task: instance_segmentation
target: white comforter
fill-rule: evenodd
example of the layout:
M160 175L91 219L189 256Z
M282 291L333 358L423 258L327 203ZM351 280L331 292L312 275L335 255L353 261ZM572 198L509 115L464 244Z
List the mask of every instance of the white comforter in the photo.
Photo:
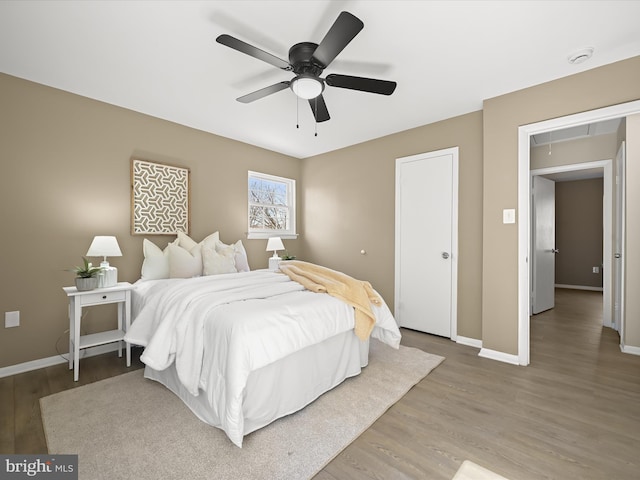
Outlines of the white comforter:
M156 370L164 370L174 362L180 381L191 394L197 396L201 389L207 396L208 402L217 414L222 428L236 445L241 446L244 433L242 406L243 391L250 373L303 348L320 342L354 327L354 308L328 295L309 292L283 274L267 271L254 271L241 273L199 277L191 279L137 282L134 292L134 321L125 337L128 342L146 347L141 357L143 362ZM378 307L371 305L378 321L371 335L397 349L400 344L400 332L387 306Z

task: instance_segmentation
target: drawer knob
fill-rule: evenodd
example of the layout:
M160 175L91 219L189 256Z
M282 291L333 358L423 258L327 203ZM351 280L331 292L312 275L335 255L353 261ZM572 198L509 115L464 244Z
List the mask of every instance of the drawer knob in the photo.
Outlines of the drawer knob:
M108 297L105 295L104 294L102 298L105 299Z

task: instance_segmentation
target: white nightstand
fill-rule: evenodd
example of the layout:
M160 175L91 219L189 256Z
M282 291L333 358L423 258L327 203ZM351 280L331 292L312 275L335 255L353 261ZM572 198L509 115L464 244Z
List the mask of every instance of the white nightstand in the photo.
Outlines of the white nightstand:
M69 298L69 319L70 323L69 338L69 369L74 369L74 381L78 381L79 373L79 354L81 349L115 342L119 342L119 357L122 357L122 343L125 333L130 328L131 306L131 290L133 286L127 282L119 282L114 287L100 288L88 291L78 291L76 287L64 287L63 289ZM80 335L82 308L90 306L118 303L118 329L86 335ZM127 368L131 363L130 344L126 341Z

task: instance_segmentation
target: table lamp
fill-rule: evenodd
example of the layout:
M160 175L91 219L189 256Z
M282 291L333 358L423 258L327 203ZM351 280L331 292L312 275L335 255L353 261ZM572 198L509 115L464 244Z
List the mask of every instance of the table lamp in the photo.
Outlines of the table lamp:
M284 250L284 246L282 241L280 237L270 237L267 244L266 251L273 251L273 256L269 260L269 270L277 270L279 266L280 258L277 253L278 250Z
M111 287L117 285L117 268L109 265L106 257L123 256L115 236L95 236L86 254L87 257L103 257L103 261L100 264L102 271L99 276L98 288L107 287Z
M272 237L268 239L266 250L267 251L273 251L273 258L279 258L278 254L277 253L278 250L284 250L284 246L282 241L280 237Z

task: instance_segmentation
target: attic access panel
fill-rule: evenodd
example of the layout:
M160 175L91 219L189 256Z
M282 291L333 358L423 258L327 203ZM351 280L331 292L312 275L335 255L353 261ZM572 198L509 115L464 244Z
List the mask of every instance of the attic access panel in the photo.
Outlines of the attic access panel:
M176 235L179 231L189 234L190 220L190 170L186 168L137 159L131 159L131 234L136 235Z

